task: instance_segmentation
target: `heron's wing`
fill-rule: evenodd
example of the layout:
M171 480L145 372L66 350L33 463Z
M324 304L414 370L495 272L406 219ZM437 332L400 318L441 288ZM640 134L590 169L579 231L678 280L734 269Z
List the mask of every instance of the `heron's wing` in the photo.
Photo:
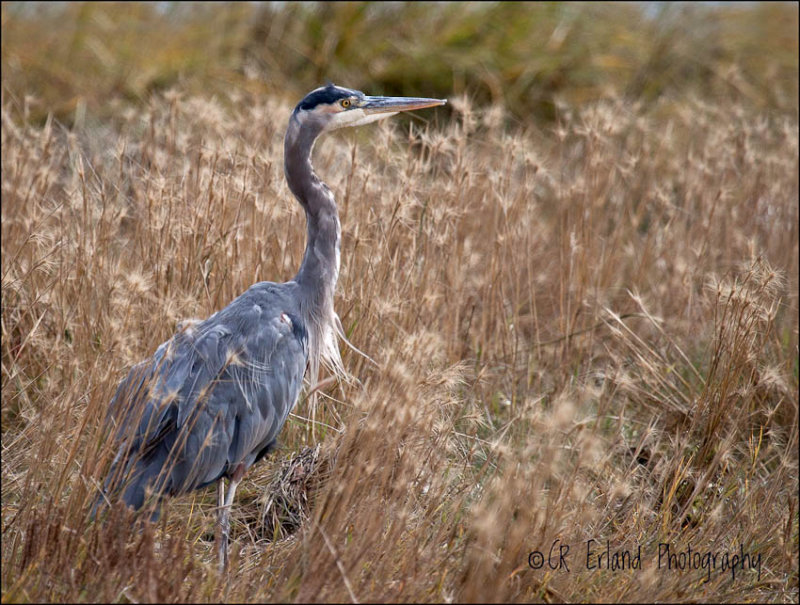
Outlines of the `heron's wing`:
M214 481L240 463L251 464L258 452L275 439L297 399L308 355L307 332L278 286L261 284L253 287L220 312L181 331L159 347L151 359L135 367L120 385L111 406L110 415L116 426L116 438L121 443L120 454L129 460L125 465L127 475L135 466L149 482L158 476L165 491L186 491Z

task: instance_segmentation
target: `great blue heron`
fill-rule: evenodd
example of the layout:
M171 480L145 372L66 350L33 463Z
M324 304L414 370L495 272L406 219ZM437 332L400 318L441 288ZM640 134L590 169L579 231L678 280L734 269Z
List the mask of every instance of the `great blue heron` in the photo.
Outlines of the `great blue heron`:
M140 510L151 493L157 508L162 496L184 493L218 482L218 508L220 569L227 567L229 511L236 490L246 470L275 447L276 438L297 401L306 368L312 381L316 379L321 361L336 373L344 373L336 339L342 331L332 303L340 265L340 225L333 193L316 175L309 160L315 140L322 134L342 127L362 125L405 111L446 104L440 99L365 96L362 92L329 84L307 94L291 113L284 145L284 167L288 186L305 211L307 223L307 244L300 268L293 280L283 283L260 282L204 321L183 322L174 336L159 346L151 358L135 366L117 388L108 413L118 452L110 468L101 498L119 494L128 506ZM223 479L230 479L226 498Z

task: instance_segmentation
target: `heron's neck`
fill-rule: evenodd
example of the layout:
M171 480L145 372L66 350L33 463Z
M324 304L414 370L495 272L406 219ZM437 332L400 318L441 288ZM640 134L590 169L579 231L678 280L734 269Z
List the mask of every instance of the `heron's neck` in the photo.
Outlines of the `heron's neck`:
M307 243L302 263L295 279L302 291L308 295L306 302L307 310L318 317L326 316L328 310L332 311L333 295L338 277L339 267L341 230L336 205L331 191L314 173L310 160L314 141L319 133L301 128L296 119L291 119L285 141L284 158L286 178L290 189L305 210L307 222Z

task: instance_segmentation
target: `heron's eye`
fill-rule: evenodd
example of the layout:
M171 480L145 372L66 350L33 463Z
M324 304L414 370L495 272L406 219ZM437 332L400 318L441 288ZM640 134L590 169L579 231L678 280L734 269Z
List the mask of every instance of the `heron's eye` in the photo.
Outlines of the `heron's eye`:
M351 100L349 99L342 99L340 102L341 107L345 108L346 109L350 107L351 105Z

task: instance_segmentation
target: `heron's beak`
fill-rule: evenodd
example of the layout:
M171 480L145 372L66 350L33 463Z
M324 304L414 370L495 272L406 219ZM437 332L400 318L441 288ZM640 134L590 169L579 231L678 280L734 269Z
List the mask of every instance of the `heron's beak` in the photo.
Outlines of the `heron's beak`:
M447 99L416 98L408 97L390 97L368 96L364 98L365 103L359 107L367 114L394 113L414 110L447 104Z

